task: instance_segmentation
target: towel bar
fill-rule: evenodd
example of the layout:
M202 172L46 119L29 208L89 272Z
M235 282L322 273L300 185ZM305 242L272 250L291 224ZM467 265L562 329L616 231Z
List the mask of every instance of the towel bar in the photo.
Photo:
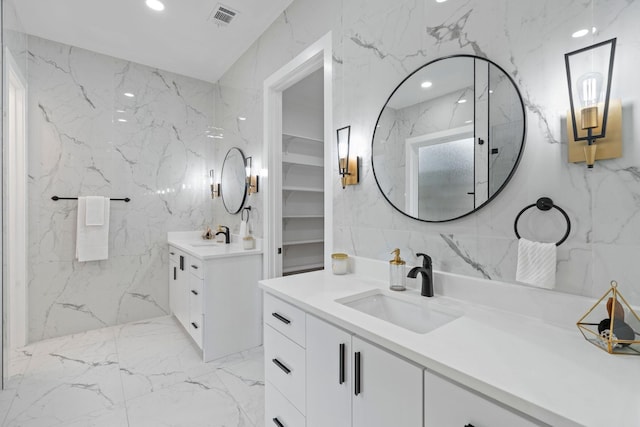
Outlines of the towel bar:
M79 198L75 197L64 197L52 196L51 199L55 201L62 200L76 200ZM131 199L127 197L125 198L112 198L109 200L114 201L120 201L129 202Z

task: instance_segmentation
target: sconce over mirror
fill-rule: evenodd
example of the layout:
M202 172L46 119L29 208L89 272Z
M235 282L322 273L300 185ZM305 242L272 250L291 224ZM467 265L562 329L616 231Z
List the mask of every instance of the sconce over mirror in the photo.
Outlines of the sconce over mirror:
M238 147L232 147L227 153L222 167L220 187L220 191L225 209L228 213L233 214L239 213L243 206L247 195L246 172L246 161L243 153Z
M359 183L359 164L360 158L351 153L351 126L346 126L337 130L337 143L338 157L339 173L341 177L342 188L345 189L347 185L355 185Z
M525 111L521 96L513 80L504 70L490 60L470 55L455 55L434 60L419 68L402 81L391 94L379 115L372 141L372 163L375 179L382 194L399 212L416 219L429 222L450 221L467 215L485 206L504 188L514 173L522 154L525 140Z

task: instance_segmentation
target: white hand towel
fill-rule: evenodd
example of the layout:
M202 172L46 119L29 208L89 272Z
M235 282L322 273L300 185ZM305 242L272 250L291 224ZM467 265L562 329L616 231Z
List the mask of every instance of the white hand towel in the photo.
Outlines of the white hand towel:
M242 220L244 221L241 221L239 234L240 238L246 237L248 234L248 225L246 220Z
M104 225L104 216L105 210L104 206L106 198L99 196L90 196L86 198L86 207L85 224L88 226L100 226Z
M516 278L517 281L544 288L551 289L555 286L556 266L556 247L555 243L547 243L535 242L520 238L518 245L518 256Z
M104 202L103 217L103 225L99 226L86 225L87 205L87 197L78 197L77 227L76 246L76 258L81 262L89 261L104 260L108 258L108 244L109 224L110 200L105 198Z

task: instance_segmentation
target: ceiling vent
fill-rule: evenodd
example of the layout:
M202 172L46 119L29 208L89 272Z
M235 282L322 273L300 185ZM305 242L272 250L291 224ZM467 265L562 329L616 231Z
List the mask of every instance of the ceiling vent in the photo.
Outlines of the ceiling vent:
M239 12L219 3L209 16L209 20L219 25L225 26L229 24L239 13Z

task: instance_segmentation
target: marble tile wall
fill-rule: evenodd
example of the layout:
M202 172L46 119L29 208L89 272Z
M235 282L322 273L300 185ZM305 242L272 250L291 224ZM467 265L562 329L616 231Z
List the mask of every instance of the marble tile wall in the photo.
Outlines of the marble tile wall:
M262 151L262 82L313 42L331 30L333 39L334 128L350 123L354 145L364 159L360 185L341 190L335 170L334 250L377 259L388 259L391 248L400 247L410 263L418 262L411 254L424 251L433 255L434 268L466 275L515 282L517 244L512 225L519 210L544 195L552 197L572 218L572 231L568 241L558 249L557 291L597 297L607 289L611 279L617 279L626 297L640 304L640 263L634 262L640 255L640 149L635 146L640 136L640 110L634 105L640 98L640 82L635 75L639 65L640 33L634 28L640 15L640 2L621 0L544 0L533 2L498 0L450 0L441 4L431 0L330 0L320 3L310 0L296 0L220 80L217 95L216 123L226 131L221 147L240 145L260 160ZM492 59L512 76L523 96L526 110L527 133L522 162L507 188L489 205L477 213L454 222L434 224L415 221L395 211L378 191L370 166L371 141L376 119L389 94L406 75L421 65L437 57L467 52ZM563 53L612 37L619 37L611 96L623 99L624 158L597 163L593 170L567 163L565 122L568 103ZM563 235L565 224L561 215L533 212L520 222L522 236L552 242ZM576 29L596 27L596 33L580 39L570 37ZM263 201L258 197L252 204L261 213ZM238 224L239 218L225 217L230 224ZM249 119L241 123L234 119L241 114ZM260 218L256 224L258 236L262 234Z
M200 229L212 223L212 202L208 195L207 173L212 151L210 133L214 106L214 85L81 49L30 36L28 40L29 124L29 305L29 341L33 341L166 314L168 309L167 231ZM76 201L51 201L53 195L72 197L80 195L102 195L115 198L130 197L131 203L111 201L109 244L109 260L79 263L75 258ZM135 97L124 96L127 91Z

